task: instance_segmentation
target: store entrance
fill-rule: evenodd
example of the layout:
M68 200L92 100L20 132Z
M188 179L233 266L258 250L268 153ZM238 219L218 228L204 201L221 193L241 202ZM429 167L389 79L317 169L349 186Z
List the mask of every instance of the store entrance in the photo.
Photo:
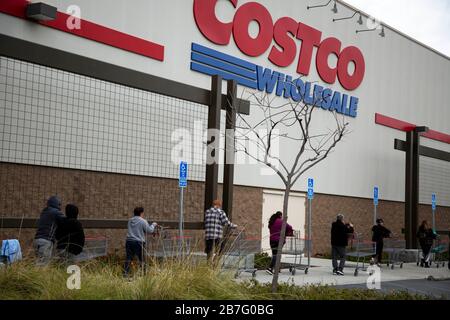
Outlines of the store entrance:
M282 211L284 194L282 191L268 190L263 190L263 203L262 226L262 251L270 250L268 222L271 215L278 211ZM289 198L288 215L288 222L295 230L299 230L301 234L301 237L304 237L305 227L306 199L306 195L302 193L291 193Z

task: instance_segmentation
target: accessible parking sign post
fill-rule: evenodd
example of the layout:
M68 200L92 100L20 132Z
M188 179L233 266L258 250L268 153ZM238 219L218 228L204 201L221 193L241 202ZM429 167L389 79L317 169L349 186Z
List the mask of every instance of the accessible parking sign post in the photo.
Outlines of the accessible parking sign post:
M308 236L307 240L308 244L308 267L310 267L311 253L312 229L311 225L312 217L312 200L314 196L314 179L312 178L308 178Z
M433 231L436 231L435 219L436 203L436 194L434 193L432 193L432 225Z
M376 225L377 215L377 210L379 195L379 191L378 186L375 186L373 190L373 195L374 207L373 224L374 225Z
M180 162L179 171L179 185L180 191L179 212L179 240L181 244L183 237L184 213L183 211L184 207L184 188L187 187L187 176L188 166L187 162L182 161Z

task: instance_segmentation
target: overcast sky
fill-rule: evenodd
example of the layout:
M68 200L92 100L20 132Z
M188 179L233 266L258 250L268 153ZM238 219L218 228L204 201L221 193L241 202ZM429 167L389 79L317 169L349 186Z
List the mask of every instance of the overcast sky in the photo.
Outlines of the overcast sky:
M433 48L450 57L450 0L344 0L344 1L404 33Z

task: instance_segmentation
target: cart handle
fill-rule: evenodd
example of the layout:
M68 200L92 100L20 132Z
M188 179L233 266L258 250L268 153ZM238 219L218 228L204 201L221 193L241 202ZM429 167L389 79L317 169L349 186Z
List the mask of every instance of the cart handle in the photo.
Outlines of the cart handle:
M85 237L85 240L107 240L107 237L101 236L94 236L90 237Z

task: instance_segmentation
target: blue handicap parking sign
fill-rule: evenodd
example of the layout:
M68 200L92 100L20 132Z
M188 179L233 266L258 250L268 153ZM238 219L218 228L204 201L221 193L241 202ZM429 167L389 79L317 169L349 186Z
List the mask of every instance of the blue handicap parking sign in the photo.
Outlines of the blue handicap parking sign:
M432 196L432 209L435 210L436 208L436 194L433 193Z
M312 178L308 178L308 199L313 199L314 191L313 189L314 185L314 180Z
M313 199L314 192L312 188L308 188L308 199Z
M378 205L378 201L379 193L378 187L375 186L374 189L374 193L373 197L374 201L374 205Z
M179 173L179 187L186 187L187 185L187 174L188 166L187 162L182 162L184 161L180 162Z

